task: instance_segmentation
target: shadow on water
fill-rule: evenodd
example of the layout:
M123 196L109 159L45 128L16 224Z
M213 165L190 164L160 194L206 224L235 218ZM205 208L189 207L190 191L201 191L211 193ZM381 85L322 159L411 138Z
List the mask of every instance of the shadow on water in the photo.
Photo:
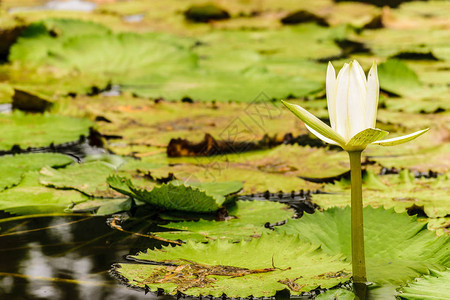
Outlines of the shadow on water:
M156 295L150 294L146 295L141 291L131 289L121 284L109 275L108 271L113 263L125 261L124 257L129 254L134 254L143 249L152 248L160 246L159 242L112 230L107 224L107 218L84 215L27 218L21 217L9 221L5 220L14 216L4 213L0 213L0 299L16 300L23 299L87 299L91 300L102 299L156 299ZM141 220L136 226L135 231L150 231L157 226ZM167 297L157 297L162 300ZM166 299L174 299L172 296Z

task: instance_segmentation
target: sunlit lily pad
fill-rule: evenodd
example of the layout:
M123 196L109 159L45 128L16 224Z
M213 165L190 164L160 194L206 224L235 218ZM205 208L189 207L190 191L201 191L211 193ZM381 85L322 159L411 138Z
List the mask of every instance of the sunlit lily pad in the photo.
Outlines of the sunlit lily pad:
M443 173L450 171L450 158L448 154L450 150L450 144L446 143L429 147L426 147L418 140L399 147L399 149L394 149L394 147L389 147L393 150L387 148L381 149L381 147L374 147L368 150L366 154L370 159L378 162L385 167L390 168L394 167L398 169L407 168L415 171L426 172L433 171Z
M447 175L442 175L435 179L420 178L415 179L413 174L406 170L397 175L376 176L373 172L369 171L364 179L365 183L363 186L363 201L365 205L378 206L383 206L387 208L393 207L398 213L419 206L428 217L443 217L447 215L450 207L449 180ZM321 194L313 195L312 201L324 208L335 206L345 206L350 205L350 181L342 178L341 181L333 184L328 184L324 190L332 194Z
M178 291L191 296L208 295L218 297L225 293L228 297L263 297L274 296L276 292L287 288L294 296L318 287L329 288L350 279L350 265L342 261L340 255L328 256L315 246L302 241L296 236L272 234L247 242L231 243L219 240L206 244L190 242L180 247L163 247L163 249L149 250L145 253L140 253L134 257L143 263L137 264L120 263L114 270L132 286L143 288L147 286L151 291L155 291L159 288L170 294L174 294ZM144 263L150 261L175 264L175 266L152 265Z
M369 206L364 209L365 249L368 280L376 283L401 284L421 275L429 273L429 269L435 268L444 269L450 265L448 253L450 242L450 237L438 237L426 229L426 224L417 222L415 217L409 217L406 213L400 214L395 213L393 209L387 210L381 208L375 209ZM311 215L304 215L301 219L289 220L286 225L276 228L276 231L292 234L297 234L313 243L320 244L323 250L330 255L342 253L351 261L350 214L350 206L344 209L338 208L332 208L322 212L316 212Z
M48 146L51 144L58 144L76 141L82 136L88 137L89 133L89 128L94 125L90 120L57 115L43 114L45 115L27 115L20 112L16 112L10 115L0 114L0 124L3 130L2 137L0 140L0 150L8 150L16 144L22 148Z
M450 295L450 288L448 283L450 282L450 270L446 269L448 270L440 272L438 271L432 271L431 274L417 279L413 282L402 288L398 294L399 299L420 300L443 299L446 295Z
M87 201L88 197L77 191L57 190L40 185L38 180L39 174L38 172L27 172L18 186L6 190L0 193L0 209L15 214L33 214L40 213L63 212L68 211L68 209L76 203Z
M155 169L153 172L165 176L171 171L177 179L189 182L197 180L200 181L220 181L218 182L237 180L244 182L243 193L256 193L264 191L276 192L283 191L288 192L302 190L316 190L320 188L320 184L307 181L298 177L292 176L288 174L273 172L262 172L258 168L240 163L231 164L230 162L233 156L221 156L217 157L208 157L197 161L197 163L188 163ZM181 158L179 161L185 160Z
M323 293L318 295L315 299L320 300L331 300L329 299L338 300L354 300L356 296L352 291L345 289L340 288L342 289L335 289L329 290Z
M444 28L399 28L395 30L387 28L376 30L368 30L364 31L358 36L358 40L366 43L376 55L383 57L393 56L402 52L431 52L438 58L448 60L449 58L448 44L441 42L449 37L449 32Z
M342 151L330 151L323 148L312 148L307 146L287 145L282 145L267 151L254 153L242 154L235 160L237 163L255 167L261 171L267 173L279 173L294 176L298 176L302 178L317 179L335 177L349 171L348 154Z
M99 198L79 203L74 205L71 209L72 212L80 213L81 212L91 212L89 213L95 212L96 215L110 215L118 212L129 211L132 206L132 199L97 199Z
M38 170L44 166L59 167L63 167L73 162L73 159L68 156L62 154L46 153L38 153L34 154L26 154L10 156L0 156L0 174L2 174L2 180L0 184L0 191L2 190L19 184L26 172Z
M70 20L50 20L32 24L11 49L10 61L21 64L27 67L51 67L54 74L78 74L81 80L71 79L85 85L83 74L90 76L105 77L125 90L140 96L175 100L187 97L198 100L241 101L250 102L260 93L265 91L272 99L292 96L305 97L323 89L323 79L313 80L306 75L284 74L278 70L283 64L283 60L273 60L274 68L270 67L272 56L267 60L259 52L270 51L281 52L281 58L290 58L293 54L291 48L281 47L275 50L271 48L275 39L280 38L280 46L283 41L314 38L315 43L299 41L300 45L311 45L312 49L308 52L308 56L314 56L321 50L339 49L329 37L329 32L319 27L306 26L278 31L249 34L245 31L230 34L223 32L219 44L214 37L205 36L200 45L208 44L207 47L190 48L195 44L195 40L158 33L137 34L133 33L111 33L101 25L86 22ZM223 60L224 45L229 45L231 52L236 52L233 48L236 42L250 52L245 54L242 60L246 64L237 64L230 69L230 60ZM31 87L30 83L39 82L42 78L28 78L14 83ZM249 64L248 55L255 57L254 63ZM323 54L323 56L331 56L337 51ZM224 41L224 37L230 37L230 42ZM293 61L286 61L285 65L291 65ZM69 30L74 27L82 28L78 30ZM329 46L324 48L325 39ZM97 68L90 68L94 63ZM233 61L237 56L232 54ZM39 49L34 52L29 49ZM243 52L237 49L239 55ZM248 42L248 46L241 45Z
M220 239L232 241L237 241L243 239L247 239L258 237L265 231L264 224L268 222L273 223L286 220L294 215L294 211L284 204L275 202L259 201L243 201L241 200L230 206L228 210L229 217L224 221L212 221L206 220L178 222L174 222L162 226L173 231L159 233L156 235L172 240L187 240L202 241L202 242Z
M242 182L237 181L223 182L191 182L173 181L157 186L151 186L151 191L142 186L135 186L132 181L119 176L110 176L107 181L110 186L114 189L137 200L145 202L160 209L199 212L215 212L226 203L230 201L235 201L234 197L226 197L232 194L236 193L242 189Z
M110 175L114 173L114 168L100 161L81 164L75 164L59 170L54 168L46 167L40 170L40 183L46 186L62 189L74 189L87 195L92 197L111 198L123 197L123 195L110 188L106 182L106 180Z
M380 86L383 90L399 95L409 95L416 92L420 89L422 85L416 73L412 70L403 62L399 60L391 59L379 65L378 67Z

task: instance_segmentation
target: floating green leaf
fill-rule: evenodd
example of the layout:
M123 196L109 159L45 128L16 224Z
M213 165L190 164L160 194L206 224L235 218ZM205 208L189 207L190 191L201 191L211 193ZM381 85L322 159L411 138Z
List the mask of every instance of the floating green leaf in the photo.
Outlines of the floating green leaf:
M288 289L294 296L318 287L328 288L349 280L350 276L348 264L342 261L340 255L328 256L315 246L302 241L297 236L270 234L248 242L231 243L219 240L206 244L190 242L180 247L164 247L160 250L149 250L145 253L140 253L134 257L143 264L131 264L121 263L114 269L117 273L127 280L130 285L142 288L147 285L153 292L160 288L170 294L175 294L179 291L192 296L207 295L218 297L224 294L231 298L252 296L257 297L265 297L274 296L277 291ZM177 266L150 265L144 263L149 261L174 264Z
M207 101L212 100L223 101L252 102L262 91L272 99L278 99L292 96L302 98L321 91L324 88L321 82L313 81L301 76L283 76L271 71L264 67L251 67L247 69L231 71L226 72L206 69L191 70L170 74L152 75L144 76L133 81L124 81L124 88L142 97L159 98L163 98L173 100L188 97L194 100L198 100Z
M70 142L78 140L82 136L88 137L89 133L89 128L94 124L87 119L74 118L65 116L45 114L41 115L27 115L20 112L16 112L10 115L0 114L0 125L3 130L2 137L0 140L0 150L9 150L13 145L18 145L22 148L49 146L51 143L58 144Z
M348 290L344 289L332 289L320 294L314 299L319 300L332 300L330 299L337 300L352 300L356 299L356 295L352 292Z
M448 253L450 242L450 237L438 237L426 229L426 223L418 223L415 217L409 217L406 213L400 214L395 213L393 209L387 210L381 208L375 209L369 206L364 208L365 249L368 280L381 284L401 284L422 274L428 274L431 268L444 269L450 265L450 260ZM342 252L350 261L351 257L350 228L350 206L344 209L338 208L332 208L322 212L317 212L311 215L305 215L299 220L288 220L286 225L276 228L276 232L283 232L291 234L297 234L314 244L320 244L323 250L331 256Z
M60 170L48 167L43 168L40 172L40 183L46 186L62 189L74 189L91 197L113 198L123 196L110 188L106 182L106 179L115 171L109 164L99 161L85 163L72 165Z
M39 170L44 166L59 167L63 167L73 162L73 159L68 156L62 154L48 153L37 153L33 154L23 154L11 156L0 156L0 174L2 174L2 180L0 184L0 191L19 184L26 172Z
M28 172L25 175L21 183L17 186L6 190L0 193L0 209L15 214L30 214L56 212L65 212L72 206L77 203L83 202L88 200L89 198L77 191L59 190L46 187L39 184L38 179L39 175L38 172Z
M425 145L421 145L423 141L413 141L404 147L382 147L385 149L368 149L366 155L371 159L376 161L386 168L395 168L399 169L406 168L415 171L419 171L425 173L431 171L442 173L450 172L450 158L448 154L450 151L450 143L440 143L437 145L429 145L428 141ZM401 148L399 149L392 149L394 148Z
M431 274L417 279L413 282L409 284L401 289L398 295L401 299L416 300L446 299L448 299L447 296L450 295L450 288L448 283L450 282L450 270L446 269L448 270L440 272L438 271L431 271Z
M395 59L391 59L381 64L378 67L379 78L381 90L382 89L392 93L399 95L407 95L414 92L421 88L421 84L416 73L412 70L403 62Z
M94 22L89 22L73 19L45 19L31 24L25 29L15 45L10 49L9 61L20 61L29 64L43 64L48 57L54 55L59 56L58 52L62 50L63 44L62 42L76 36L109 34L110 30L106 27ZM50 48L52 52L49 53Z
M448 191L449 179L447 175L442 175L435 179L420 178L416 179L408 170L404 170L398 175L394 175L376 176L372 171L368 171L364 179L364 185L363 200L365 205L378 206L383 206L386 208L394 207L396 211L401 212L414 207L422 209L428 217L443 217L447 215L450 207L450 196ZM319 194L313 196L313 202L324 208L335 206L345 206L350 205L350 181L342 178L341 181L334 184L328 184L324 190L332 194Z
M228 207L228 211L229 217L223 221L210 221L201 219L197 221L174 222L161 226L173 230L183 230L181 231L158 232L157 235L171 240L192 240L205 242L206 241L221 239L230 241L247 240L251 238L259 237L265 231L264 224L268 222L273 223L285 220L293 216L295 212L287 206L283 204L275 202L259 201L243 201L241 200Z
M70 210L77 213L82 212L94 212L98 215L110 215L118 212L127 211L131 210L132 204L132 199L96 199L83 202L79 203L75 205Z
M119 176L110 176L107 181L112 188L120 192L130 196L140 201L146 202L156 207L169 210L174 210L198 212L213 212L229 201L231 201L235 198L226 196L236 193L242 189L242 182L235 181L231 182L195 183L186 183L179 181L174 181L159 186L155 186L152 190L147 190L142 187L135 187L131 181Z

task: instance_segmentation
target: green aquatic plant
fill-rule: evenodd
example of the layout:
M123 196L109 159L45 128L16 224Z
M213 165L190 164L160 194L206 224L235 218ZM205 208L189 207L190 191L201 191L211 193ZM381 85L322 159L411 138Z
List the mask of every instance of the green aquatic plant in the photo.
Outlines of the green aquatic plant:
M353 280L357 289L361 288L362 292L358 293L360 297L364 298L363 294L366 278L362 200L361 155L362 151L371 143L386 146L390 146L404 143L413 140L430 129L421 130L407 135L388 139L383 139L389 132L375 128L379 94L379 84L376 64L374 63L368 74L367 80L362 68L356 60L344 64L336 79L334 67L329 62L326 80L326 92L328 109L331 127L326 124L300 106L282 101L284 105L300 119L304 122L309 131L322 140L333 145L338 145L348 152L350 160L351 178L351 225L352 259Z

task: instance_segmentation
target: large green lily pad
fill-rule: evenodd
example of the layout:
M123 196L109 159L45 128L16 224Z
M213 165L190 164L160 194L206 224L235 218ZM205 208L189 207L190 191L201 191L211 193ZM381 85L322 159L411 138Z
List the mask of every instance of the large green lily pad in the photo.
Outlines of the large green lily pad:
M0 184L0 191L19 184L26 172L38 170L45 166L49 166L57 168L65 166L73 162L73 159L68 156L62 154L48 153L37 153L33 154L25 154L10 156L4 156L0 157L0 174L2 174L2 180Z
M263 172L254 166L243 164L245 163L230 163L231 159L236 156L230 155L215 157L208 157L198 160L197 163L185 163L153 170L154 175L159 174L164 177L169 173L173 173L176 178L187 182L194 181L216 181L220 182L238 180L244 182L243 193L257 193L263 191L277 192L282 191L288 192L302 190L317 190L322 186L316 183L310 182L300 178L286 174L274 172ZM186 159L177 159L178 163Z
M370 157L371 160L374 160L385 167L390 168L394 167L398 169L405 168L415 171L419 171L425 173L431 171L442 173L447 173L450 169L450 158L448 154L450 150L450 143L445 143L426 147L429 143L424 144L419 139L418 141L414 141L408 145L402 146L397 149L391 147L382 149L373 147L367 151L366 155Z
M192 39L185 39L160 33L139 34L127 33L114 34L99 25L70 20L41 21L30 26L11 49L10 61L31 67L50 66L58 70L54 73L67 74L77 72L83 81L83 74L107 77L112 83L121 85L123 89L145 97L173 99L179 99L186 96L193 99L206 100L231 100L247 102L253 100L262 90L274 98L287 97L291 95L303 97L323 89L322 82L299 76L287 76L270 70L264 64L243 66L240 64L231 70L227 69L230 61L198 65L198 55L204 57L201 52L197 53L187 48L196 42ZM284 39L294 40L295 35L302 37L313 29L307 28L298 31L286 30L279 32L263 33L265 40L269 41L274 37L283 35ZM326 38L328 33L322 30L320 34L312 34L315 39ZM216 52L216 57L220 57L221 53L212 48L206 50L209 54ZM318 49L330 49L319 44L319 48L313 49L310 53L316 53ZM248 39L243 38L250 46L255 44ZM71 31L70 28L80 26L80 30ZM21 85L30 83L24 78ZM218 49L222 49L224 44L221 42ZM259 55L254 48L254 55ZM97 68L90 68L94 63ZM29 49L39 49L34 52ZM225 71L222 65L227 66ZM332 46L332 41L328 40Z
M179 291L185 294L194 296L207 295L218 297L225 293L228 297L263 297L274 296L276 292L287 288L294 296L318 287L328 288L349 280L350 276L348 264L342 261L340 255L328 256L315 246L301 241L297 236L270 234L248 242L231 243L220 240L206 244L190 242L180 247L164 247L160 250L149 250L145 253L140 253L134 258L144 263L138 264L121 263L115 268L116 272L125 278L130 285L143 288L147 286L151 291L155 291L159 288L170 294L175 294ZM175 264L176 266L151 265L145 263L150 261Z
M368 280L380 284L401 284L422 274L428 274L430 269L434 268L445 269L450 263L448 252L450 241L450 237L438 237L426 229L426 223L418 223L415 217L409 217L406 213L398 214L393 209L387 210L380 208L375 209L369 206L364 208L365 251ZM332 208L322 212L316 212L311 215L304 215L301 219L289 220L286 225L276 228L276 232L281 232L299 235L312 243L319 244L325 252L331 255L342 253L347 259L351 260L350 213L350 207L343 208Z
M247 240L252 238L259 237L265 231L264 224L268 222L273 223L286 220L294 215L294 211L284 204L275 202L257 201L243 201L241 200L228 207L228 211L229 217L224 221L213 221L201 219L197 221L174 222L161 226L174 231L157 233L157 235L171 240L191 240L205 242L220 239L231 241Z
M407 95L414 94L417 90L421 88L421 83L416 73L407 66L406 64L399 60L391 59L379 65L378 67L380 86L383 90L400 95Z
M445 217L448 213L450 207L449 182L448 175L442 175L435 179L420 178L416 179L408 170L404 170L398 175L377 176L369 170L364 179L363 198L364 205L379 206L383 206L389 208L393 207L398 213L416 207L422 209L428 217ZM350 205L350 181L342 178L341 181L334 184L328 184L324 190L332 194L321 194L313 195L313 202L324 208L335 206L345 206Z
M0 193L0 209L15 214L30 214L43 213L64 212L71 208L74 204L87 201L88 197L76 191L64 190L57 190L40 185L38 180L39 176L39 172L29 172L24 175L23 179L17 187L10 188Z
M173 181L157 186L152 186L152 190L147 190L144 186L136 187L131 181L119 176L110 176L107 181L110 186L114 189L137 200L142 201L161 209L186 211L195 212L212 212L216 211L226 203L234 200L234 197L226 197L232 194L239 192L242 188L242 182L237 181L223 182L207 182L201 183L193 182L189 183L180 181Z
M430 275L427 275L422 278L419 278L414 281L401 289L398 295L401 299L418 300L445 299L450 293L450 288L448 284L450 280L450 270L446 269L448 270L440 272L438 271L432 271Z
M15 145L19 145L21 148L49 146L51 143L58 144L70 142L78 140L82 136L88 137L89 133L89 128L93 126L93 123L87 119L74 118L65 116L47 114L39 115L29 115L19 112L15 112L10 115L0 114L0 124L3 130L2 138L0 140L0 150L8 150Z
M322 83L299 76L294 77L277 74L264 67L253 67L243 70L238 70L226 72L205 69L189 70L182 72L158 76L154 75L144 76L138 79L132 81L124 82L124 88L129 91L142 97L157 98L163 98L171 100L180 99L184 97L188 97L194 100L211 101L211 100L224 101L251 102L262 92L275 99L285 98L290 96L299 97L305 97L314 93L321 91L323 87Z
M40 170L40 183L47 186L59 189L74 189L91 197L112 198L123 197L123 195L110 188L106 181L109 176L114 173L114 168L103 162L97 161L80 164L75 164L59 170L54 168L46 167Z

